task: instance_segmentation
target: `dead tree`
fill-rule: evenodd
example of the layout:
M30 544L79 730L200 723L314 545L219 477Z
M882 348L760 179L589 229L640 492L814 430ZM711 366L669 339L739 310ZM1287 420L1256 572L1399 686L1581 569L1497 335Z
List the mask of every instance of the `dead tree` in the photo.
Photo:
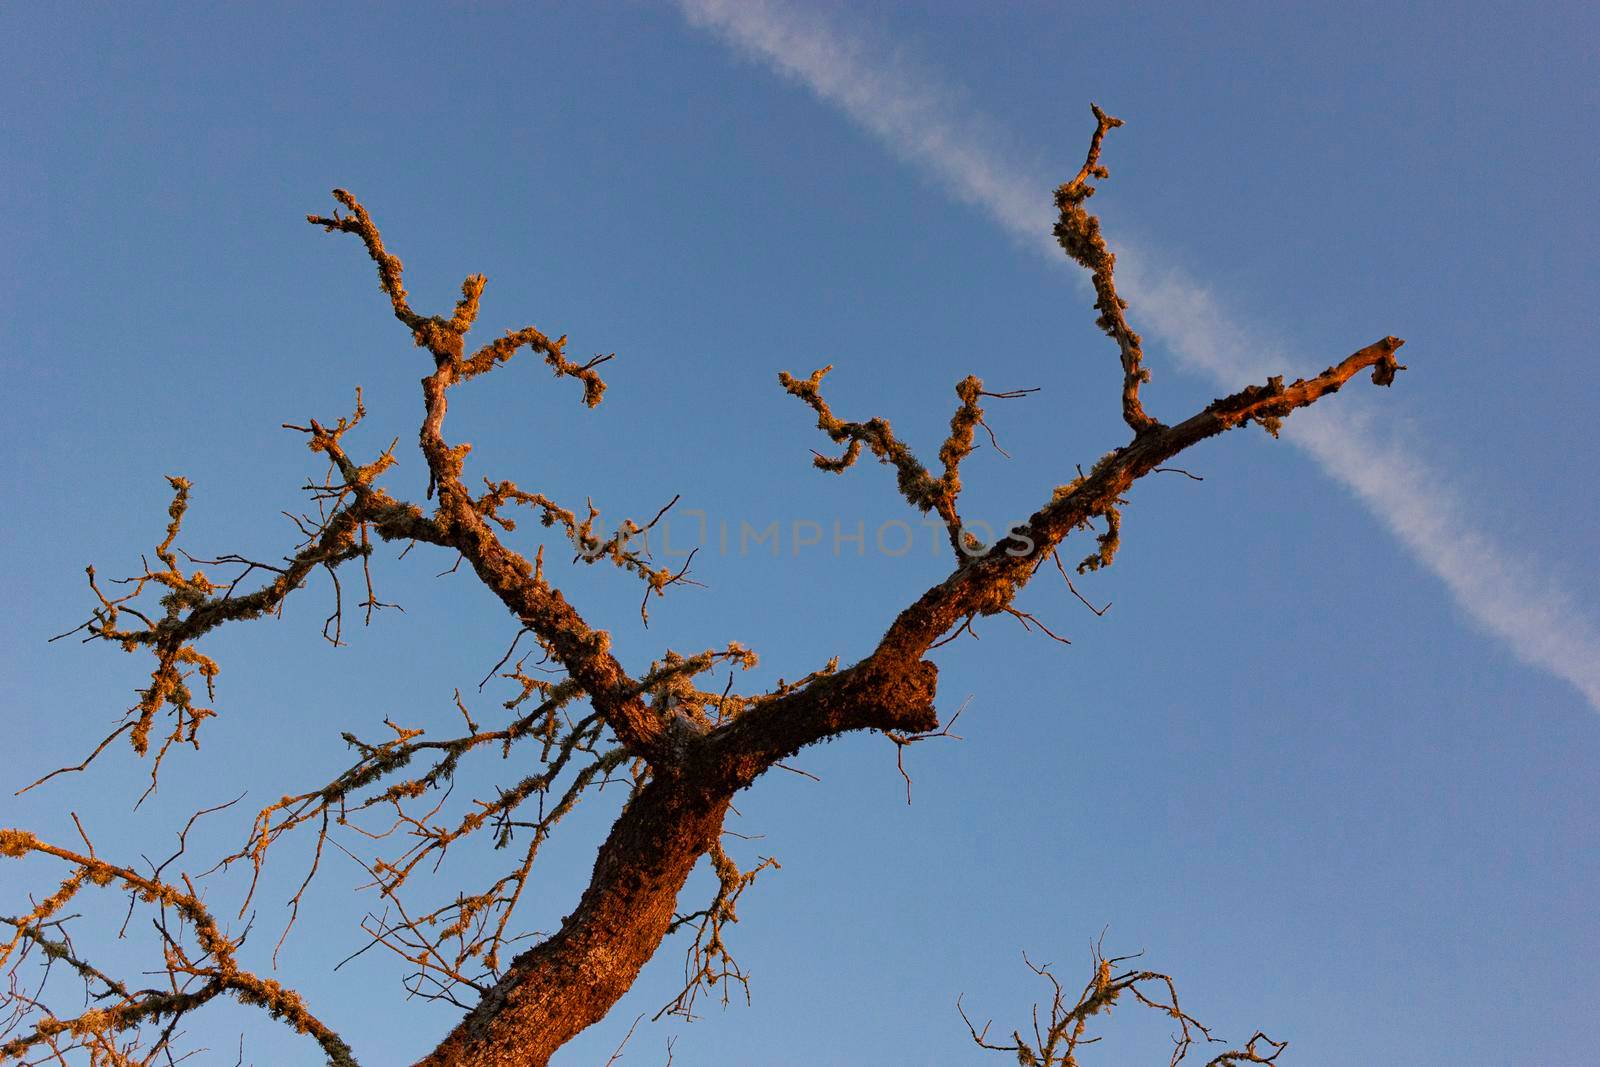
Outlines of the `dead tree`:
M530 560L507 541L519 508L570 540L573 564L609 563L640 580L645 604L690 576L651 560L647 523L625 522L607 534L593 505L580 512L507 480L470 484L463 472L469 445L449 439L444 422L452 391L530 350L596 406L606 390L598 369L610 356L575 361L565 340L528 327L468 350L486 279L470 275L449 315L424 315L410 305L399 259L387 250L374 219L349 191L334 191L342 210L309 222L358 239L373 262L394 315L428 356L419 444L430 478L425 505L395 498L380 484L396 446L364 459L345 444L365 413L358 394L353 416L292 427L329 463L291 553L276 561L190 557L177 546L192 487L174 476L167 533L139 574L110 586L87 570L95 604L82 634L154 658L149 680L125 719L89 758L123 736L157 770L174 747L198 746L219 666L201 647L214 629L270 616L321 572L330 579L337 605L323 632L340 641L350 572L359 573L361 613L379 610L370 564L378 542L441 549L467 567L517 623L517 639L497 669L517 687L497 722L481 724L459 699L462 731L446 738L390 723L381 739L345 736L355 758L337 778L307 785L258 811L240 848L222 861L260 870L276 842L297 831L314 839L319 860L334 828L381 818L401 843L364 860L386 911L364 933L409 961L409 989L461 1003L465 1017L420 1064L542 1064L569 1039L605 1016L672 931L684 930L689 943L686 987L669 1009L687 1014L698 992L744 980L722 936L741 894L761 869L742 870L721 847L732 797L806 746L853 731L878 731L902 747L946 731L936 704L938 671L928 654L986 616L1011 615L1030 628L1038 621L1012 604L1019 590L1045 567L1072 581L1060 554L1072 533L1089 530L1095 539L1077 572L1110 566L1118 549L1123 499L1133 483L1205 439L1254 422L1276 436L1280 421L1367 371L1379 386L1393 383L1400 340L1386 336L1311 377L1252 384L1173 424L1148 413L1140 389L1150 379L1098 220L1084 206L1106 174L1101 143L1120 122L1094 107L1096 126L1083 167L1055 192L1057 241L1092 276L1099 326L1116 345L1121 367L1120 406L1130 437L1061 485L1021 524L987 545L963 527L960 474L990 401L1021 396L966 377L934 468L922 462L882 417L856 422L837 415L821 391L827 369L778 379L840 452L814 458L818 470L841 473L867 452L893 468L904 500L944 525L953 569L890 619L879 643L857 663L818 665L772 691L742 693L705 679L715 667L753 667L756 655L740 645L662 654L649 671L632 676L613 652L610 635L585 616L541 551ZM105 1064L165 1062L180 1019L220 996L260 1006L319 1043L331 1064L355 1063L350 1050L292 991L239 965L240 932L225 931L186 876L107 861L89 843L50 844L21 829L2 831L0 854L56 860L68 871L58 890L29 904L0 925L0 959L11 971L0 1059L63 1060L68 1051ZM598 850L589 884L554 935L522 949L514 912L545 840L587 789L621 781L629 797ZM143 989L101 970L65 935L68 901L97 887L127 895L129 908L152 910L165 955L162 987ZM1074 1005L1060 996L1033 1041L1002 1043L1029 1062L1069 1063L1084 1020L1123 992L1136 997L1161 975L1110 970L1119 961L1097 961L1095 979ZM426 909L406 906L400 890L457 842L475 834L518 849L504 876ZM447 817L442 798L463 760L513 749L533 755L540 769ZM91 993L89 1011L54 1013L21 974L28 958L77 973ZM702 859L718 876L713 900L683 909L679 892ZM1278 1046L1261 1038L1223 1062L1271 1062ZM1181 1025L1186 1048L1193 1021L1172 1003L1165 1010Z

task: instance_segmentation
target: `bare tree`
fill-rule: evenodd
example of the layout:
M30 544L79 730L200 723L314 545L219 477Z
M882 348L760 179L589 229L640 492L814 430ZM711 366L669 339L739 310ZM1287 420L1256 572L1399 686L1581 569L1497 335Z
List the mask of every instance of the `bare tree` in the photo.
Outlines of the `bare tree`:
M238 850L220 860L259 873L276 843L295 832L314 840L316 861L291 903L291 920L339 826L360 831L374 850L359 856L383 905L364 925L366 939L403 957L410 991L460 1003L465 1017L420 1064L538 1064L609 1011L670 933L683 930L688 949L684 990L663 1010L687 1015L699 994L744 983L723 936L741 895L766 864L744 871L721 846L732 797L806 746L852 731L878 731L903 748L949 731L936 704L937 670L928 653L968 633L976 619L1003 614L1055 636L1013 599L1042 568L1053 568L1077 594L1060 553L1070 534L1089 529L1095 538L1077 573L1110 566L1118 548L1123 498L1134 482L1205 439L1254 422L1276 436L1280 421L1367 371L1380 386L1394 381L1400 340L1386 336L1309 378L1250 385L1171 425L1148 413L1140 392L1150 375L1114 278L1115 261L1085 203L1103 178L1102 141L1120 122L1094 107L1096 125L1082 169L1056 191L1056 239L1092 275L1099 324L1120 353L1122 414L1131 436L1042 500L1027 520L988 545L963 526L961 466L986 423L985 402L1017 398L1028 390L989 391L977 377L965 377L935 468L923 463L882 417L857 422L838 416L822 392L826 367L802 378L780 373L782 387L808 407L839 454L814 457L818 470L843 473L866 452L894 468L900 495L944 525L954 569L893 616L876 648L853 665L821 664L768 692L735 692L733 669L753 667L756 655L741 645L663 654L646 673L631 676L613 652L610 635L584 616L540 551L529 559L506 540L520 509L567 537L575 564L611 563L642 583L642 607L691 576L652 560L648 523L626 521L607 534L593 505L580 512L507 480L469 484L463 466L470 447L445 436L450 391L530 350L596 406L605 392L600 357L578 362L565 341L528 327L468 350L486 279L470 275L452 312L429 317L411 307L401 269L368 212L349 191L333 192L343 210L309 222L360 239L395 315L430 359L419 440L429 476L426 505L396 499L380 484L396 446L362 458L345 441L366 414L358 391L353 415L291 427L328 463L288 556L269 562L232 554L199 560L177 547L192 486L174 476L167 532L139 573L112 585L87 572L95 603L83 637L153 656L153 669L126 717L74 772L122 736L158 770L174 747L198 747L219 666L200 646L216 628L270 616L322 571L336 600L323 634L341 643L353 569L357 610L368 619L380 608L370 564L379 541L444 549L502 603L519 629L495 670L515 687L497 724L480 723L457 694L461 731L441 738L387 721L381 738L343 737L355 754L347 770L261 808ZM332 1064L354 1064L351 1050L292 991L238 963L245 930L225 931L186 874L166 874L184 852L146 870L100 858L86 833L71 848L5 829L0 854L64 864L61 887L8 918L0 960L11 971L0 1058L64 1061L69 1051L104 1064L168 1062L180 1019L220 996L259 1006L318 1042ZM629 797L599 848L589 885L555 934L524 948L515 913L543 844L585 792L619 781ZM1204 1028L1178 1008L1169 979L1096 956L1094 978L1075 1002L1060 991L1030 1041L974 1039L1016 1053L1023 1063L1071 1063L1088 1018L1124 994L1165 1011L1179 1026L1177 1060ZM159 986L145 989L100 970L67 934L68 902L95 887L126 895L128 912L151 911L164 956ZM460 840L476 836L514 850L510 868L493 881L419 908L402 890ZM444 803L462 761L515 748L538 769L457 811ZM29 959L82 978L91 1006L77 1013L52 1011L22 968ZM703 858L717 877L713 897L698 908L679 905L680 890ZM1212 1062L1273 1062L1281 1046L1260 1036ZM706 676L730 667L726 685Z

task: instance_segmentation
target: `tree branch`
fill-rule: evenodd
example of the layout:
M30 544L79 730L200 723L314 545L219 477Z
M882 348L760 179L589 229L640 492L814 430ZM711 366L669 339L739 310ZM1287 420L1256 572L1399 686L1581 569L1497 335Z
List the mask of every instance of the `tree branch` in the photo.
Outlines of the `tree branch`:
M35 1046L60 1051L57 1041L63 1036L91 1050L108 1048L112 1037L164 1018L175 1019L222 994L262 1009L318 1042L332 1067L357 1067L346 1043L308 1009L299 996L274 980L259 977L239 965L235 954L244 937L227 937L186 878L183 888L97 858L47 843L25 831L0 828L0 857L20 858L32 854L52 856L67 862L73 869L59 889L23 916L3 920L15 930L10 941L0 946L0 967L16 956L12 971L24 961L19 948L29 942L41 946L47 959L63 958L88 981L101 984L109 1004L63 1020L33 1001L23 1009L42 1013L29 1031L0 1045L0 1059L19 1058ZM172 984L171 991L143 990L135 992L73 955L70 944L46 938L44 929L60 925L59 912L85 885L108 886L116 882L135 901L151 902L157 907L156 926L165 943L166 968ZM167 925L170 910L194 936L196 948L186 948Z
M1073 178L1058 188L1055 199L1060 216L1053 232L1058 242L1071 258L1090 272L1100 314L1096 324L1117 343L1123 370L1122 404L1123 418L1137 436L1161 425L1144 411L1139 395L1140 385L1149 380L1149 372L1143 368L1142 340L1127 323L1124 312L1128 305L1117 293L1114 280L1115 256L1109 251L1101 234L1099 220L1082 206L1096 191L1089 179L1107 179L1110 173L1099 161L1105 133L1124 124L1091 104L1097 124L1084 165Z
M632 681L610 651L610 634L590 627L559 590L549 585L528 560L499 541L462 481L462 469L470 445L450 446L442 435L449 387L501 364L524 344L542 352L560 375L572 375L583 381L587 404L598 404L604 386L593 369L600 360L579 367L561 356L562 341L552 342L531 327L485 347L469 360L463 359L464 337L471 324L485 280L474 274L463 286L463 305L473 313L458 312L451 320L419 317L406 303L400 261L385 250L375 223L350 193L335 189L334 196L352 212L351 218L307 216L315 224L359 235L379 269L380 281L400 320L412 329L415 343L432 353L436 370L422 381L425 411L419 439L439 501L433 521L441 533L439 541L460 552L478 576L523 625L531 629L590 696L596 708L631 754L656 762L662 757L662 725L633 693Z

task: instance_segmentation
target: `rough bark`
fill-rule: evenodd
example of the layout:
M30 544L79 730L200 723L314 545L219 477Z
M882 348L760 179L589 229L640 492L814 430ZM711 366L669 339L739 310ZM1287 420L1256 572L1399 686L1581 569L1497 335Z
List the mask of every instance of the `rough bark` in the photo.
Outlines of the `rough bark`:
M605 1016L657 950L674 917L678 895L695 864L717 838L728 806L728 796L681 782L658 780L648 783L625 808L600 851L589 888L555 935L516 958L505 976L418 1067L477 1065L484 1067L540 1067L568 1040Z

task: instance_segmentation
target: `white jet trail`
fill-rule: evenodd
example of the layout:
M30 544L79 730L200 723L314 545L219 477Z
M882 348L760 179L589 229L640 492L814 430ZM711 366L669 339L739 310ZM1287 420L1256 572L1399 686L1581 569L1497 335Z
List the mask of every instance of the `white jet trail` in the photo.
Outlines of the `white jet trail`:
M988 147L996 140L993 125L961 105L948 90L896 54L895 49L833 24L824 15L763 0L678 0L687 20L795 81L869 131L895 153L940 180L950 193L984 212L1005 231L1059 263L1065 259L1049 235L1051 221L1041 192L1052 186L1007 164L1007 154ZM1471 514L1442 475L1392 441L1380 440L1344 402L1336 422L1319 409L1301 411L1285 425L1284 436L1310 455L1327 474L1350 489L1447 588L1469 618L1504 641L1517 657L1573 685L1594 709L1600 710L1600 632L1554 580L1472 525ZM1158 258L1124 244L1119 247L1119 287L1133 298L1140 326L1158 338L1192 370L1203 372L1228 390L1275 372L1266 347L1232 318L1203 286L1176 270L1152 277L1139 268Z

